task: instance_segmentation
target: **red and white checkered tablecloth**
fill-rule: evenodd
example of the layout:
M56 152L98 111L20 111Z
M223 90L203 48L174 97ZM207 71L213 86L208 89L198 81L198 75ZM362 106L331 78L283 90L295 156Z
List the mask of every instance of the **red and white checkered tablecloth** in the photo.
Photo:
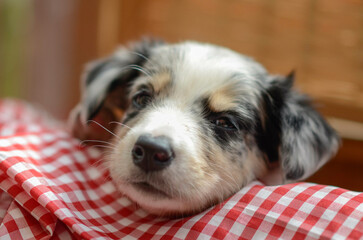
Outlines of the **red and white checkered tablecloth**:
M29 105L22 102L11 100L2 100L0 104L0 239L176 239L330 239L363 239L363 194L335 187L306 183L298 183L279 186L265 186L257 181L252 183L221 204L211 208L197 215L176 219L157 218L148 214L120 194L104 169L100 166L101 156L97 149L80 147L79 141L73 138L65 131L64 127Z

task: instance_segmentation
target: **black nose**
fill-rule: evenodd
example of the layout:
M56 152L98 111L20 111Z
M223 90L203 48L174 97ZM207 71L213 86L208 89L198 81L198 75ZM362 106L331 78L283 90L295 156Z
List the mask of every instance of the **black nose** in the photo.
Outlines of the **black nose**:
M142 169L147 172L154 171L162 170L170 164L174 157L174 153L171 146L170 141L167 137L163 136L153 137L150 135L141 135L137 140L132 150L133 163Z

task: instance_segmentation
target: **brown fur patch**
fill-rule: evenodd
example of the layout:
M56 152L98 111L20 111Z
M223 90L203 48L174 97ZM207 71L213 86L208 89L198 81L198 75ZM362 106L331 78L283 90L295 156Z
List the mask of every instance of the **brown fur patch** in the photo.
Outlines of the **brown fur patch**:
M233 92L231 91L227 88L223 88L211 94L211 96L209 98L209 106L213 112L221 112L226 111L232 109L236 107L236 102L234 102L235 97L234 96Z
M152 77L151 82L153 86L155 92L159 92L163 89L167 87L167 86L171 81L171 77L170 73L165 71L166 72L163 72L153 76L153 79Z

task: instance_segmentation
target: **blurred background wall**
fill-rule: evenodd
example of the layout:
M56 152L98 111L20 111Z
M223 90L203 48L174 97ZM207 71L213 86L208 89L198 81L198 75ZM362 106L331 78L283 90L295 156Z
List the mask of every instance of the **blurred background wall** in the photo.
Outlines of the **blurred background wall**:
M174 0L23 0L0 0L0 97L11 97L20 98L40 105L56 117L65 120L69 111L79 99L79 79L86 62L109 54L119 45L146 35L156 36L172 42L190 39L223 45L253 57L273 73L287 74L294 69L297 75L296 84L299 89L313 96L321 112L326 115L343 136L343 146L336 158L309 180L363 191L363 29L363 1L359 0Z

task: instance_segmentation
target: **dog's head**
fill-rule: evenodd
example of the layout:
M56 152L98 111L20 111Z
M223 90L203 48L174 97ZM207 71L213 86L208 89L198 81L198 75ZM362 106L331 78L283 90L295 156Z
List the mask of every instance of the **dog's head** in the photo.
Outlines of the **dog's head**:
M311 106L307 98L292 89L294 74L284 77L271 75L259 64L249 58L222 47L194 42L187 42L171 45L153 41L144 41L119 49L112 57L90 64L83 81L83 98L72 114L71 121L75 135L83 139L105 140L111 136L105 130L96 128L86 121L93 119L111 130L116 136L109 142L113 145L107 155L107 163L112 177L123 193L147 210L156 214L175 214L196 212L221 201L227 198L254 179L259 178L270 184L275 184L298 180L308 177L328 160L336 151L339 141L334 131ZM114 122L116 127L112 129L108 122Z

